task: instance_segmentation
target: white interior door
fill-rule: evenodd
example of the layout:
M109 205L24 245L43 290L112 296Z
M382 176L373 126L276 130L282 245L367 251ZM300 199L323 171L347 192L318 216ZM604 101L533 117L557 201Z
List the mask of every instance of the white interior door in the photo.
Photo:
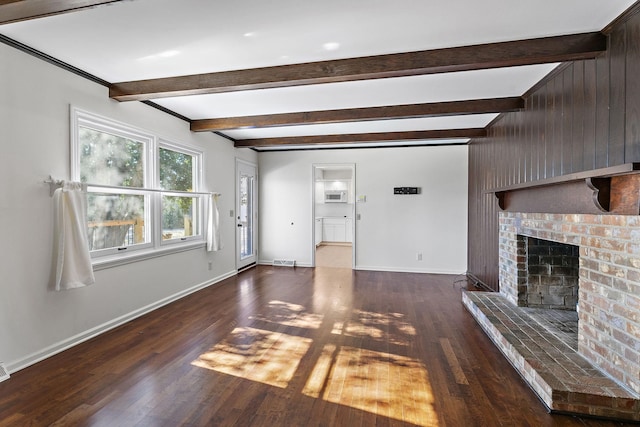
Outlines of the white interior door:
M236 237L237 259L237 269L241 269L256 263L257 253L256 243L257 229L257 196L256 165L239 160L236 160L236 184L237 188L236 201Z

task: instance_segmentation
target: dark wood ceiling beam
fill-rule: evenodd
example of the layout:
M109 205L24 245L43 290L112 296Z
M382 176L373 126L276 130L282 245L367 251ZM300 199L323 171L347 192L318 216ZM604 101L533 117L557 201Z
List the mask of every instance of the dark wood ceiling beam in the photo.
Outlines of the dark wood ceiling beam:
M520 97L508 97L504 98L482 99L418 104L387 106L363 108L315 111L251 116L220 118L196 120L191 122L191 131L215 131L244 128L262 128L278 126L284 126L339 123L362 121L431 117L440 116L494 113L516 111L524 108L524 100Z
M0 0L0 25L5 24L39 18L64 13L72 12L105 4L119 2L123 0Z
M147 100L157 98L295 86L419 75L556 62L593 58L606 50L606 35L596 32L589 33L496 43L346 59L297 64L184 76L115 83L110 87L109 96L120 101Z
M345 134L329 135L321 135L289 137L235 140L234 147L265 147L298 145L339 144L346 144L376 142L393 141L405 141L466 138L479 138L486 137L486 130L483 128L468 128L464 129L451 129L419 131L388 132L380 133Z

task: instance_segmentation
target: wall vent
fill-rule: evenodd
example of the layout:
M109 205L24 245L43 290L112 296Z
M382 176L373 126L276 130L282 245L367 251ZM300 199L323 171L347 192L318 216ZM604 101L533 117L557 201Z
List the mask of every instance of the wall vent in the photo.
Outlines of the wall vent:
M4 365L4 363L0 362L0 382L7 380L10 376L8 371Z
M294 267L295 265L295 260L273 259L273 266L279 266Z

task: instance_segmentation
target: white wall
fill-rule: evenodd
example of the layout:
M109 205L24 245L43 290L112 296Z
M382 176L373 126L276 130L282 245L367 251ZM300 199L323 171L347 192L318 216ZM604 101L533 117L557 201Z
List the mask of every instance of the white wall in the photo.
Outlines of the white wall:
M313 164L328 163L356 163L356 195L366 195L367 202L356 204L356 214L361 214L361 220L356 220L356 269L460 274L466 271L467 233L467 177L468 151L466 146L435 146L370 149L264 152L259 154L260 186L260 263L269 263L274 259L295 259L298 266L311 266L313 254L312 213ZM394 195L392 189L397 186L421 187L422 195ZM422 262L415 259L418 252L422 253Z
M203 286L235 273L235 223L228 213L234 209L235 156L257 163L256 153L248 150L235 150L231 142L211 133L191 133L187 123L140 103L121 103L108 99L108 89L0 43L0 141L2 149L2 165L0 169L0 273L0 359L13 371L144 311L199 286ZM209 254L202 248L95 272L97 282L90 287L61 292L48 291L52 249L52 200L49 196L49 187L42 182L50 175L60 179L69 179L69 104L152 132L170 140L194 146L204 151L205 169L204 190L222 192L220 203L223 251ZM213 263L212 271L208 270L209 260Z

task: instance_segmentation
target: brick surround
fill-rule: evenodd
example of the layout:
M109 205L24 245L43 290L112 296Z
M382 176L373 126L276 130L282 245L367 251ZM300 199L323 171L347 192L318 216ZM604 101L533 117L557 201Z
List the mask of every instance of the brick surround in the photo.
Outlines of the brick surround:
M607 374L635 392L640 394L640 216L571 214L544 214L501 212L499 219L500 228L499 247L500 273L500 293L516 306L527 298L527 278L517 272L526 268L526 252L522 243L525 236L573 245L579 247L579 285L578 306L579 310L578 339L578 353Z

